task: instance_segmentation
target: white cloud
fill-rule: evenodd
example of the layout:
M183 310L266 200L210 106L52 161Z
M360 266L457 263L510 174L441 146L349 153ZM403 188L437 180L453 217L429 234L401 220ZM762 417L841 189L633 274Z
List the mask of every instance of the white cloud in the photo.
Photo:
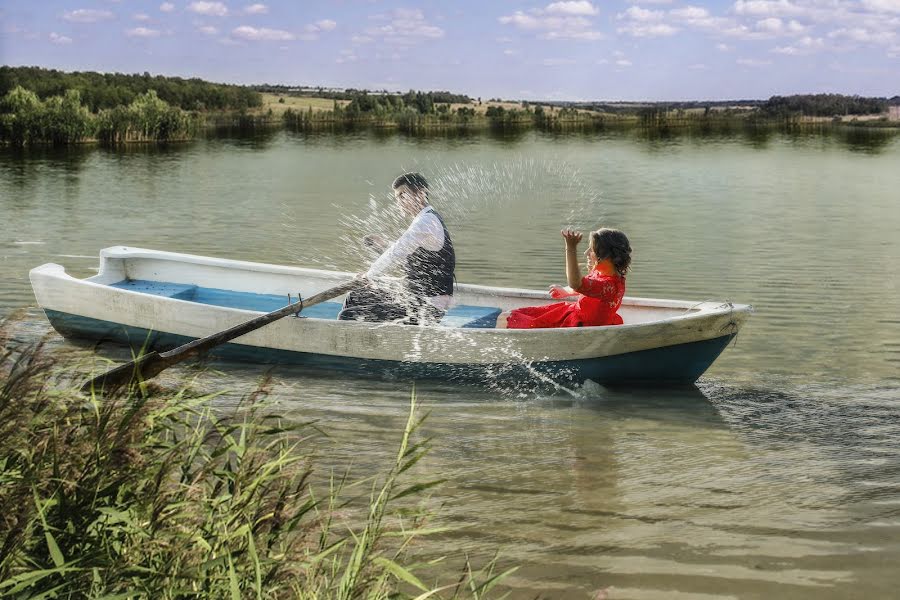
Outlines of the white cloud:
M420 9L395 9L390 13L371 16L372 20L387 20L386 24L369 28L364 31L365 36L357 36L400 46L410 46L425 40L442 38L445 34L444 30L429 23Z
M112 19L114 16L112 12L106 10L84 9L78 9L64 13L63 19L71 22L82 23L93 23L105 20Z
M704 8L689 5L685 7L671 10L669 14L675 17L686 20L700 20L709 18L711 16L708 10Z
M621 34L625 34L635 37L660 37L671 36L678 32L679 28L664 22L665 15L663 11L644 9L636 6L632 6L622 13L617 15L617 19L624 22L616 31Z
M761 30L759 31L778 33L783 27L783 23L781 19L776 17L770 17L756 22L756 29Z
M513 56L519 53L515 50L509 49L505 49L503 52L504 55L509 56Z
M732 21L726 18L713 16L707 9L700 7L690 5L685 7L670 10L669 15L675 20L690 27L715 30L720 31L726 29L731 25Z
M770 65L771 61L749 58L740 58L736 60L736 63L743 66L756 67L760 67Z
M900 13L900 0L862 0L862 5L870 10L877 12L887 12Z
M359 58L353 50L345 50L347 49L341 51L338 57L335 62L339 64L355 62L359 60Z
M559 2L548 5L547 9L535 9L527 13L522 11L516 11L511 15L502 16L497 20L503 25L510 25L525 31L537 33L539 38L549 40L598 40L604 37L602 33L591 28L593 24L591 20L583 16L584 12L576 14L570 7L565 10L555 7L551 13L551 7L562 5L581 4L577 2Z
M232 30L232 36L241 40L250 41L290 41L296 39L297 36L288 31L275 29L263 28L257 28L245 25L236 28Z
M49 33L49 39L51 43L58 45L64 45L72 43L72 38L53 32Z
M634 6L627 9L624 13L621 13L616 17L621 20L624 19L640 22L654 22L663 20L664 15L663 11L645 9L635 6Z
M207 25L205 26L199 26L197 30L205 35L216 35L219 30L215 27Z
M688 66L689 71L690 70L707 70L709 67L705 64L701 63L697 63Z
M716 49L723 52L728 52L734 49L730 46L724 43L719 43L717 44L716 45Z
M175 10L175 5L170 2L164 2L159 6L159 10L163 12L171 12Z
M199 14L223 17L228 15L229 11L226 5L222 2L208 1L197 1L191 3L188 7L189 11Z
M633 64L630 60L626 59L618 59L620 60L616 60L615 64L620 67L629 67Z
M739 15L762 16L796 16L805 13L804 9L789 0L736 0L733 8L735 13Z
M545 11L550 14L559 14L583 16L593 16L598 14L599 10L590 2L586 0L570 0L568 1L560 1L551 3L546 7Z
M335 21L328 19L324 19L322 20L316 21L315 26L321 31L330 31L334 29L338 25Z
M138 13L133 15L133 19L137 21L142 22L150 21L151 17L148 15L144 13Z
M802 55L811 54L825 48L825 43L823 39L807 36L798 40L792 45L775 48L771 51L778 54L791 55Z
M157 30L143 27L136 27L138 28L129 29L125 32L128 37L150 38L154 38L159 36L161 32Z
M680 30L676 27L663 23L645 23L633 22L618 28L617 32L630 35L634 37L663 37L673 35Z
M759 32L775 36L780 35L799 35L807 31L807 28L795 20L791 20L787 23L777 17L770 17L757 21L754 28Z
M259 3L255 3L244 7L244 14L268 14L269 10L267 5Z
M323 19L311 24L306 25L304 28L304 33L297 36L298 38L306 41L310 41L318 39L320 33L333 30L338 25L335 21L328 19ZM353 37L350 41L354 41Z
M575 40L591 41L603 39L606 37L601 32L594 30L563 30L561 31L551 31L539 36L543 39L550 40L564 40L562 39Z
M865 44L887 45L893 43L897 38L897 34L894 30L874 31L860 27L843 28L829 32L828 37L834 39L841 39L858 43Z

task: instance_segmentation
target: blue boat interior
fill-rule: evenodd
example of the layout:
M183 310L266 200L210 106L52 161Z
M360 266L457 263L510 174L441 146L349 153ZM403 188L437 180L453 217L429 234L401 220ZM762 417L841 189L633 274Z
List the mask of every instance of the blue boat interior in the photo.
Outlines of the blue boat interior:
M209 305L263 312L271 312L287 305L287 296L253 293L201 287L194 285L152 281L127 279L110 285L115 288ZM455 305L447 312L440 323L442 326L458 328L495 328L497 318L501 312L500 308L469 305ZM342 306L340 302L324 302L302 310L302 315L310 318L327 319L336 319Z

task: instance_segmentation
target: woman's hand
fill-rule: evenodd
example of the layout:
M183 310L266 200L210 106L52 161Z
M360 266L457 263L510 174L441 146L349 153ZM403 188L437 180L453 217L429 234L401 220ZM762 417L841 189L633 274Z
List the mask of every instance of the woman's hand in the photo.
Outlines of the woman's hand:
M582 239L584 235L580 232L572 229L569 228L561 230L561 234L564 238L566 243L567 248L575 249Z
M549 294L553 299L561 299L573 295L573 292L567 288L560 286L551 284Z

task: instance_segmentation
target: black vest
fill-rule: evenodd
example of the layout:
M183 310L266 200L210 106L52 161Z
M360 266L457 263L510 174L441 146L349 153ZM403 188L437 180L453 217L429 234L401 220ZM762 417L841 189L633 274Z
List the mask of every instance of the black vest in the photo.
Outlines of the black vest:
M425 209L435 215L443 226L444 240L443 247L437 251L426 250L420 247L408 256L403 267L406 277L407 285L414 296L423 298L453 294L455 263L455 251L449 233L443 220L433 208L429 207Z

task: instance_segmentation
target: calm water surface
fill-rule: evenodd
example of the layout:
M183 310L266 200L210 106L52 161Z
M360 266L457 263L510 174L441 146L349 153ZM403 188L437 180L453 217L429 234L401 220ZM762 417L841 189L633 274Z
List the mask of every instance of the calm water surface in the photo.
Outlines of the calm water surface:
M486 558L499 548L503 563L522 566L507 582L516 597L584 598L607 587L610 598L895 598L900 558L900 167L900 139L869 136L645 139L633 135L415 140L366 136L306 137L278 132L251 140L217 139L169 149L37 151L23 153L0 149L0 316L34 304L26 272L43 262L59 262L77 277L92 274L99 248L119 244L259 261L361 270L366 260L357 249L368 215L385 205L391 177L406 169L422 170L437 186L434 202L446 217L459 253L459 281L538 288L564 280L560 227L610 225L627 231L635 250L629 295L753 303L758 312L694 390L610 390L591 384L550 394L426 384L418 386L419 399L431 412L425 429L436 441L418 475L449 478L435 496L442 522L458 526L456 532L424 544L424 554ZM410 386L404 382L332 379L300 369L277 369L273 391L291 416L317 419L331 437L322 442L322 469L351 467L361 477L388 465L406 415ZM204 385L244 392L253 387L263 369L218 363ZM21 336L36 339L48 329L41 312L25 310ZM73 351L69 342L53 340L59 352ZM174 381L187 370L165 375Z

